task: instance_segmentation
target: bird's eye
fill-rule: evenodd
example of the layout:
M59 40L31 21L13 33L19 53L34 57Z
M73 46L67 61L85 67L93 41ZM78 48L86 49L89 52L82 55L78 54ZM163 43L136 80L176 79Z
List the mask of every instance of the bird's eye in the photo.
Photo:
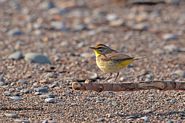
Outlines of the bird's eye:
M104 52L104 48L100 47L97 49L101 52Z

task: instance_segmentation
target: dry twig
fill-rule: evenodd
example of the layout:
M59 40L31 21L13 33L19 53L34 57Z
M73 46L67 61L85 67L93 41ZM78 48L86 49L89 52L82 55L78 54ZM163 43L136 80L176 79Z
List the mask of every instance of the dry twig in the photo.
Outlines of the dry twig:
M162 81L143 81L135 83L103 83L95 83L91 82L87 83L83 83L73 82L72 84L72 88L75 90L91 90L100 92L103 91L136 91L143 90L156 89L165 91L166 90L185 90L185 81L178 82L174 81L164 81L160 80Z

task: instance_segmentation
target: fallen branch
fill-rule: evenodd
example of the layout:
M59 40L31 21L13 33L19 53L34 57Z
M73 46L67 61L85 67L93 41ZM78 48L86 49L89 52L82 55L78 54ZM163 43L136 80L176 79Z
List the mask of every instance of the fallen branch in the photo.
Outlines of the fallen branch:
M82 91L88 90L99 91L97 92L106 91L136 91L143 90L156 89L165 91L168 90L185 90L185 81L178 82L174 81L164 81L160 80L162 81L144 81L132 83L114 83L92 83L94 82L85 83L73 82L72 84L72 88L75 90L84 90Z

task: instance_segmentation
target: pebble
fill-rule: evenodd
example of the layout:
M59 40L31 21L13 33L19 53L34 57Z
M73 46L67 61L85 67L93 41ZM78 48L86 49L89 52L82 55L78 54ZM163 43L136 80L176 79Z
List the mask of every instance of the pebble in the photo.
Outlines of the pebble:
M51 29L52 29L60 31L64 31L64 32L68 31L68 30L64 23L60 21L53 21L50 23Z
M170 4L179 5L179 4L181 0L165 0L166 3Z
M23 79L21 79L16 82L22 84L27 84L27 81Z
M176 40L177 39L177 35L173 34L165 34L164 33L163 38L165 41Z
M4 86L6 84L4 78L3 79L3 74L1 74L0 77L0 86Z
M110 21L117 20L118 18L119 17L115 14L108 14L106 17L107 20Z
M172 44L164 46L164 50L168 53L172 53L180 51L180 49L176 46Z
M55 8L55 4L51 1L43 1L45 2L41 3L40 8L45 9L50 9Z
M42 123L58 123L54 120L43 120Z
M29 53L25 54L25 55L24 59L29 62L34 63L47 64L51 64L51 63L48 57L44 55L37 53Z
M73 28L74 31L82 31L87 29L87 26L84 24L76 24L78 25L74 25Z
M81 53L80 56L84 58L90 58L94 55L91 53Z
M5 91L4 94L6 96L11 96L11 92L9 91Z
M30 121L26 119L15 119L14 122L17 123L30 123Z
M176 75L180 77L185 78L185 71L181 70L177 70L172 74L175 75Z
M46 73L45 77L48 78L57 78L58 75L56 73L52 72L48 73Z
M175 99L167 99L168 102L172 104L174 104L178 101Z
M112 106L117 106L119 104L115 101L112 101L111 105L112 103Z
M169 120L165 123L175 123L171 120Z
M45 99L48 98L55 98L55 95L54 95L50 93L48 94L39 95L41 96L39 97Z
M23 46L25 42L21 40L17 40L15 46L13 47L17 50L22 49L21 48L21 46ZM19 52L21 52L22 54L22 55L24 54L20 51ZM17 51L17 52L18 52L18 51Z
M41 93L48 93L48 87L45 86L43 87L34 88L34 91Z
M23 34L23 33L20 29L16 28L12 29L8 32L9 37L10 36L18 36Z
M9 55L8 58L10 59L17 60L21 60L19 59L23 58L23 53L20 51L16 51L18 52L15 52Z
M145 75L146 79L145 77L145 81L150 81L154 79L154 75L151 73L149 73Z
M13 112L14 113L6 113L4 114L5 116L10 118L14 118L18 117L18 114Z
M49 88L54 88L59 86L59 83L56 81L54 82L53 83L48 85Z
M144 122L148 122L148 117L146 116L139 118L144 120Z
M22 97L20 96L12 96L9 98L15 101L23 100L22 99Z
M4 83L4 79L3 76L5 75L1 74L0 77L0 81L3 81Z
M92 73L89 73L89 79L94 80L96 80L98 78L98 74L93 72L94 73L90 72Z
M152 53L155 54L163 54L165 52L161 49L157 48L158 49L153 50Z
M138 118L138 115L131 115L126 117L128 119L134 119Z
M114 27L118 27L123 25L124 23L125 22L121 19L117 19L117 20L110 21L109 24L110 26Z
M130 27L134 30L143 31L146 31L149 27L150 26L146 23L138 23L140 24L136 24Z
M24 94L27 94L32 92L32 90L28 89L22 89L20 92Z
M0 86L4 86L5 84L5 82L1 81L0 82Z
M46 98L44 101L47 103L55 103L56 101L56 99L54 98Z
M153 111L150 109L145 109L147 110L143 110L143 113L151 113Z
M95 122L102 122L106 120L103 118L99 118L95 120L97 121Z
M70 13L69 9L65 8L52 8L47 12L51 15L63 15L68 13L69 11Z

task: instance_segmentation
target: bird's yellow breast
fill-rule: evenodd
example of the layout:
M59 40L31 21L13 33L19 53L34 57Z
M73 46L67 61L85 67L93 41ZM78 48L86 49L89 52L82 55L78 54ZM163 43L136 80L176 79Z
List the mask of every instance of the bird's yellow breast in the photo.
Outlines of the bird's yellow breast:
M117 72L126 67L131 63L133 62L133 59L130 59L121 61L107 60L106 61L101 59L101 57L97 57L96 60L97 65L103 72L108 73L112 73Z

